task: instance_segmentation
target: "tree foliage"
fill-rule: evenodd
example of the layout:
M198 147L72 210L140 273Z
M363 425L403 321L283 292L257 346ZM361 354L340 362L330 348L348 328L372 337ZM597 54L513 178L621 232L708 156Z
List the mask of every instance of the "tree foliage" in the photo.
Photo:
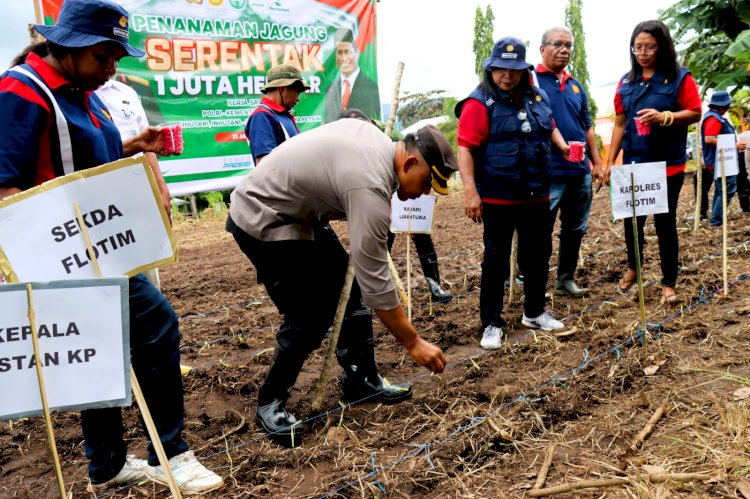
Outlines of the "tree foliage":
M725 89L732 91L738 97L737 93L741 88L750 86L750 2L746 0L679 0L674 5L662 12L660 17L669 25L685 66L690 68L704 95L710 89L714 90ZM744 105L748 106L750 102L745 101Z
M399 107L397 113L398 118L403 126L407 127L423 119L444 115L444 105L447 98L443 95L447 91L443 90L432 90L424 93L406 93L399 101Z
M568 4L565 11L565 25L572 31L574 43L574 49L569 60L567 68L568 72L581 83L588 98L589 107L589 111L592 121L595 121L598 113L598 107L590 91L590 78L587 66L585 43L585 36L582 19L582 0L569 0Z
M475 55L475 71L478 76L481 76L483 70L482 65L482 61L491 54L494 43L494 17L491 6L487 5L485 13L483 15L481 8L477 6L475 17L473 51Z

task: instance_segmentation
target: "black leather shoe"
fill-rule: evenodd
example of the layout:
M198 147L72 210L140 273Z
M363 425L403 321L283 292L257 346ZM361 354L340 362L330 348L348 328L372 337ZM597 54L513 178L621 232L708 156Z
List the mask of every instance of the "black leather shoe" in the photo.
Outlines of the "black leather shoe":
M451 293L443 290L439 283L435 280L431 278L427 277L426 280L428 284L432 297L433 301L441 301L453 299Z
M303 426L297 422L295 416L287 411L285 405L287 401L276 399L270 403L262 406L258 406L256 410L256 420L263 429L273 441L285 447L297 447L302 443Z
M356 381L352 381L346 374L342 382L343 388L343 400L347 402L364 403L373 403L396 404L402 402L411 398L413 393L411 387L404 387L397 385L392 385L384 378L380 374L376 374L374 382L372 381L372 377L366 378L361 378Z

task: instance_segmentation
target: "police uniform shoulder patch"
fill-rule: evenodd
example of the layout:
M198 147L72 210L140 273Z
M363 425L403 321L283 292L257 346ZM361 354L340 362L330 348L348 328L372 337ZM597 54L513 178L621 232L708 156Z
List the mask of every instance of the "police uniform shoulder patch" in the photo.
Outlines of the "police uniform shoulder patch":
M573 84L572 87L572 89L575 94L579 94L580 93L580 89L577 85Z

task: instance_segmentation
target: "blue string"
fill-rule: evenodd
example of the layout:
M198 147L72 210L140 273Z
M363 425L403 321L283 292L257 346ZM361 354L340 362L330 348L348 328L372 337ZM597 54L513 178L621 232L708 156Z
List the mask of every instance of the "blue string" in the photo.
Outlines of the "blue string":
M374 451L371 455L371 459L372 469L373 467L372 475L374 480L374 484L384 493L386 493L386 490L382 484L378 481L376 477L377 473L377 469L375 465L375 455Z

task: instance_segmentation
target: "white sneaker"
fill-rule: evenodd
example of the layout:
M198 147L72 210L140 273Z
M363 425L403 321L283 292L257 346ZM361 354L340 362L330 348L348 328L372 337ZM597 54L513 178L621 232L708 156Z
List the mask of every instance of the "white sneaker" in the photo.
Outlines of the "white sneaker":
M564 324L550 315L548 311L544 311L542 314L534 318L529 318L524 313L522 320L522 324L530 328L537 329L541 329L545 331L559 330L564 328Z
M485 329L482 338L480 342L480 346L484 349L489 350L499 349L502 345L502 341L503 333L501 328L493 325L488 325Z
M100 492L111 486L117 485L121 485L140 482L148 479L147 470L149 466L146 460L139 459L132 455L128 455L122 468L116 476L106 482L100 483L91 483L89 488L92 493Z
M185 494L197 494L213 490L223 485L223 480L220 476L203 466L195 457L192 451L187 451L169 459L169 464L178 487ZM168 486L168 479L161 465L156 466L148 466L146 473L150 479L161 484Z

